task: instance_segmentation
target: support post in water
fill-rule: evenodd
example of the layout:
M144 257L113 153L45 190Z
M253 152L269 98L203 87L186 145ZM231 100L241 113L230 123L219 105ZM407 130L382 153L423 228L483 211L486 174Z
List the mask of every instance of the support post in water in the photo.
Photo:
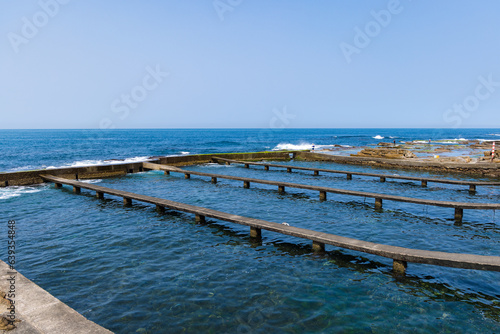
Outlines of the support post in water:
M60 183L55 183L55 188L61 188L62 186L62 184Z
M164 173L164 175L170 175L170 171L165 170Z
M206 220L205 216L197 214L195 216L195 221L198 223L205 223L206 221Z
M165 207L157 204L156 207L156 211L159 213L165 213Z
M278 191L281 195L282 194L285 192L285 186L280 186L282 185L278 186Z
M249 168L249 164L244 164L244 168Z
M469 188L469 192L473 193L476 192L476 185L470 185Z
M248 181L244 181L244 186L243 184L244 188L248 189L249 187L250 189L250 182Z
M324 253L325 251L325 245L326 244L315 241L313 241L312 246L312 251L315 253Z
M313 175L315 176L319 176L319 171L317 170L315 170Z
M320 191L319 196L319 200L321 201L325 201L327 198L327 193L324 191Z
M422 180L421 183L422 188L423 187L427 187L427 180Z
M259 228L254 227L250 227L250 237L253 238L259 238L260 240L261 236L261 229Z
M461 223L463 219L463 209L461 208L455 208L455 213L454 218L456 223Z
M230 165L230 162L228 161L224 164L229 165Z
M96 191L96 198L99 199L104 199L104 193L102 192Z
M264 166L264 169L267 171L269 171L269 166L265 165L267 166Z
M352 180L352 174L346 174L347 180Z
M380 198L376 198L375 201L375 209L377 210L381 210L383 205L382 204L382 199Z
M190 174L186 173L185 174L185 179L190 179Z
M81 188L76 186L73 187L73 192L76 194L80 194L81 192Z
M407 263L406 261L396 260L394 258L393 263L393 272L398 275L405 275L407 267Z
M132 200L133 199L124 197L123 200L125 206L131 206L132 204Z
M380 182L386 182L386 177L380 177Z
M287 172L290 173L292 172L292 168L287 168Z
M212 177L211 179L211 183L216 184L217 182L217 178L216 177Z

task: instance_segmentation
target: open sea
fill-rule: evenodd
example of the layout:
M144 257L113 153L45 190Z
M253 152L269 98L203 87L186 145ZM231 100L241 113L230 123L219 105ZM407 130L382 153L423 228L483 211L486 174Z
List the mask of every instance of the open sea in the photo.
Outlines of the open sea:
M264 230L261 242L250 240L248 227L212 220L206 225L196 224L192 215L177 212L157 213L152 205L137 203L125 208L120 198L109 196L99 201L89 190L75 196L70 188L55 189L52 184L31 186L0 188L0 243L6 246L0 252L0 259L7 260L7 221L15 219L17 227L17 270L87 318L116 333L500 333L500 273L458 269L409 263L406 277L393 277L391 259L327 246L325 255L312 255L310 242ZM327 201L319 202L317 192L288 188L285 194L279 194L274 187L256 184L245 190L240 182L222 179L214 186L207 177L192 176L188 181L180 174L165 175L157 170L118 177L87 181L103 186L172 200L236 214L383 244L429 250L500 256L500 217L493 211L465 210L463 225L454 225L452 209L386 201L382 211L374 211L372 199L330 194ZM145 160L151 157L211 153L266 151L285 149L327 149L342 144L346 155L356 147L394 141L426 141L454 143L458 140L500 140L500 129L153 129L142 130L0 130L0 172L5 172ZM500 187L479 186L475 195L464 186L431 183L423 189L418 182L391 180L381 184L376 178L354 176L350 182L343 175L325 174L315 177L304 171L271 170L233 165L204 164L185 168L198 171L422 198L466 202L499 203ZM321 162L289 161L282 164L345 170L458 179L479 179L472 176L379 168Z

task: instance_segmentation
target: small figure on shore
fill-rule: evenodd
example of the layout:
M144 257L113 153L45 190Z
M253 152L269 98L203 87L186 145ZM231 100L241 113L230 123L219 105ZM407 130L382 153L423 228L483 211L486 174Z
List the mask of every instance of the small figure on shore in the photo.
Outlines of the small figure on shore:
M312 145L312 151L314 151L315 145Z
M393 143L394 148L396 145L396 140L394 138Z
M430 146L431 143L431 139L430 138L428 142Z

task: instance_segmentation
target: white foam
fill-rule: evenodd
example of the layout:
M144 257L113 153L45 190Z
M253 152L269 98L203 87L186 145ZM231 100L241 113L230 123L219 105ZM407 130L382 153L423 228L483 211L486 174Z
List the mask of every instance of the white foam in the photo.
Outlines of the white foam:
M149 161L149 157L132 157L134 158L129 158L121 160L86 160L76 161L72 163L56 167L57 166L52 166L46 167L46 169L65 168L79 167L83 167L99 165L109 165L114 164L131 163Z
M184 151L179 152L183 155L187 155L191 153L186 151Z
M102 182L102 179L90 179L86 180L78 180L79 182L92 184Z
M49 187L48 185L44 185L42 186L13 186L2 188L0 188L0 200L5 200L11 198L20 196L24 194L35 193L39 192Z
M285 143L281 143L272 149L273 151L286 150L310 150L314 144L305 143L297 144ZM319 146L315 146L315 148L319 148Z
M373 137L372 138L380 140L380 139L384 139L384 137L379 135L377 135Z

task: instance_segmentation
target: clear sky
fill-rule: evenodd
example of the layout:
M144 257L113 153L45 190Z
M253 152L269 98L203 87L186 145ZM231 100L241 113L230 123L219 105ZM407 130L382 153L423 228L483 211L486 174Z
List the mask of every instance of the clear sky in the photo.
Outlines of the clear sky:
M152 0L148 1L56 0L0 0L0 129L36 128L245 128L289 127L293 128L388 127L499 127L500 121L500 0L469 1L461 0L369 0L319 0L315 1L275 0Z

